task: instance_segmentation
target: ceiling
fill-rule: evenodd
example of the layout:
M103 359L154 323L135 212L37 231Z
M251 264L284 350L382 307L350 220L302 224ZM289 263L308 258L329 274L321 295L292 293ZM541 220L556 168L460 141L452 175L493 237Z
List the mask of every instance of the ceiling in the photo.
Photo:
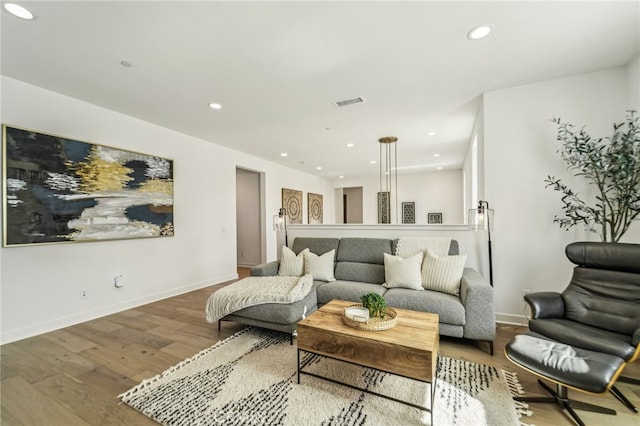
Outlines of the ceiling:
M379 167L369 161L379 159L379 137L397 135L399 171L460 169L483 92L628 64L640 51L640 1L537 2L506 1L340 2L103 1L64 2L50 1L21 1L37 18L31 21L21 20L1 10L2 74L208 141L329 179L378 174ZM485 39L473 41L466 39L467 31L480 24L492 25L494 31ZM360 96L366 102L337 109L332 103ZM208 107L210 101L222 104L218 111Z

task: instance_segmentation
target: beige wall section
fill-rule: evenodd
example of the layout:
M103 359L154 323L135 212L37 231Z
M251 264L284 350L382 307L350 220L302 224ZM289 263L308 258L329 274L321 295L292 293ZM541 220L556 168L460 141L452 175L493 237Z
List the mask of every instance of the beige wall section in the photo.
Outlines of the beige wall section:
M236 224L237 246L237 262L238 266L252 266L261 263L261 234L262 230L261 223L260 196L260 173L239 168L236 168Z
M350 188L343 188L343 195L346 195L346 202L347 204L346 209L347 215L346 219L346 223L354 224L359 223L363 223L363 192L362 187L352 187Z

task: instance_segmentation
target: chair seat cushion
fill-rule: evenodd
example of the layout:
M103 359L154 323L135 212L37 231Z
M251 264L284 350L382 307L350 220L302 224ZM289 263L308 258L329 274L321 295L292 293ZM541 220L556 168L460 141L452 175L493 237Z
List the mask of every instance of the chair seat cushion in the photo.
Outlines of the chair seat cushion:
M602 393L608 391L608 386L624 362L621 358L609 354L582 349L547 339L540 335L531 332L516 336L506 344L505 350L507 357L513 362L543 377L573 388L595 393Z
M631 336L616 333L566 319L548 319L534 319L530 320L529 325L530 330L546 337L575 347L614 355L628 361L633 356L635 349L631 341Z

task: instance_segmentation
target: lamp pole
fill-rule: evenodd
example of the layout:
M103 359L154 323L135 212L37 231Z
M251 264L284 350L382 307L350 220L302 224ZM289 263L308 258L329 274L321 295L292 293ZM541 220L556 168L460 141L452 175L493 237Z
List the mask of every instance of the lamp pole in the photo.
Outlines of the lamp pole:
M489 268L490 284L493 288L493 279L492 256L491 228L489 209L489 202L481 200L478 203L478 215L482 214L485 219L486 223L487 232L488 238L488 248Z
M285 208L280 208L278 214L284 226L285 236L285 246L289 247L288 246L288 238L287 229L286 218L287 214Z

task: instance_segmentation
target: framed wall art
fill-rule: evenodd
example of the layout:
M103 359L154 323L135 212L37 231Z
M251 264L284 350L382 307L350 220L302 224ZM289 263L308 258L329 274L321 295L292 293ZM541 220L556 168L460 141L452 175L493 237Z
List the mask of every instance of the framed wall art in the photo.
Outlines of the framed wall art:
M383 224L390 224L390 192L378 192L377 194L378 200L377 198L378 206L378 223Z
M173 160L42 133L3 124L3 207L4 247L13 246L52 243L128 239L169 236L174 235L173 203Z
M302 191L282 188L282 205L285 209L287 213L287 217L288 223L295 224L302 224Z
M308 193L308 224L323 224L323 195L320 194Z
M403 202L402 205L402 223L405 224L415 224L415 202Z
M442 224L442 213L428 213L428 223L431 224Z

